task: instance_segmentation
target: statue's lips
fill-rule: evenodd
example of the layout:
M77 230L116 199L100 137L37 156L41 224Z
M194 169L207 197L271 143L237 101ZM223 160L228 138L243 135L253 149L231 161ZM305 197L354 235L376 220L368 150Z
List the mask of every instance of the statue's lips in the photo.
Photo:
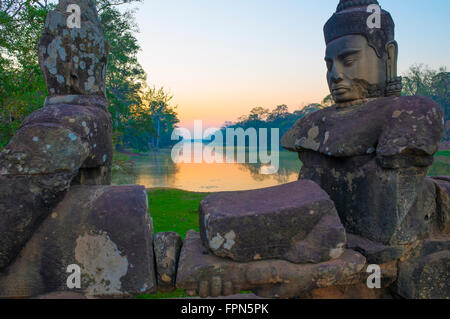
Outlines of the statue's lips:
M332 88L332 94L335 95L341 95L346 93L349 89L350 88L344 87L334 87L336 88Z

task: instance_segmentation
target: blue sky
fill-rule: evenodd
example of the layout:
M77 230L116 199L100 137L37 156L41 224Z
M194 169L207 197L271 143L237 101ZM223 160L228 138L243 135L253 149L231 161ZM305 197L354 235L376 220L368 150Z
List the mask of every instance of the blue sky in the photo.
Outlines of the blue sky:
M272 108L279 104L287 104L292 111L308 103L319 102L328 92L325 76L326 68L323 59L325 47L322 30L324 24L336 9L338 0L145 0L140 4L134 6L138 8L136 19L140 32L137 36L142 49L138 59L148 74L148 84L164 86L174 94L183 126L190 127L195 119L203 119L210 126L219 126L226 120L234 120L256 106ZM434 68L441 66L450 67L448 34L450 30L450 0L380 0L380 5L391 13L396 24L396 38L400 46L399 72L404 73L412 64L422 63Z

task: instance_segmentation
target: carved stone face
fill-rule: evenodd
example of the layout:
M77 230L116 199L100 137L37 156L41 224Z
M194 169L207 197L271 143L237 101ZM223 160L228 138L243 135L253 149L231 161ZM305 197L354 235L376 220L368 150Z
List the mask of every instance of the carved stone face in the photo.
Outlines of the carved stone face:
M327 64L327 79L330 91L336 103L343 103L365 98L382 95L385 89L387 76L386 63L386 58L379 58L373 48L369 46L366 38L361 35L347 35L332 41L327 45L325 60Z

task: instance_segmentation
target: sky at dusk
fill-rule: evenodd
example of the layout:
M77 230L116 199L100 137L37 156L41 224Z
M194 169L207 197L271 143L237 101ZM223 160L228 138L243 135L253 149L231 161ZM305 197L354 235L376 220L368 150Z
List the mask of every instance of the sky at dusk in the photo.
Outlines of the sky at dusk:
M192 128L194 120L203 120L206 126L220 127L225 121L233 121L242 115L248 114L251 108L260 106L271 109L280 104L287 104L291 112L309 103L320 102L328 93L326 81L326 67L323 59L325 50L322 27L335 10L339 0L145 0L140 4L134 5L138 10L135 18L140 31L137 36L141 49L139 60L148 74L149 85L163 86L174 95L174 103L177 104L181 127ZM450 44L449 40L450 22L450 0L379 0L380 5L391 13L396 24L396 39L399 43L399 73L405 73L412 64L422 63L434 68L441 66L450 67Z

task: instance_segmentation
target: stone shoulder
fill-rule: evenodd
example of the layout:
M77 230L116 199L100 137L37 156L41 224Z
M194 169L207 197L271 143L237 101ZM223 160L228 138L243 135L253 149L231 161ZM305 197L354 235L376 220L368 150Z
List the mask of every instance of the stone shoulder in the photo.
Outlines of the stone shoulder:
M377 156L387 157L405 153L418 153L431 156L437 151L443 132L443 118L442 113L436 103L422 96L407 96L403 97L392 97L379 99L359 106L346 108L331 107L317 111L298 120L291 130L282 137L282 147L292 151L313 150L329 156L340 157L358 156L377 153Z

